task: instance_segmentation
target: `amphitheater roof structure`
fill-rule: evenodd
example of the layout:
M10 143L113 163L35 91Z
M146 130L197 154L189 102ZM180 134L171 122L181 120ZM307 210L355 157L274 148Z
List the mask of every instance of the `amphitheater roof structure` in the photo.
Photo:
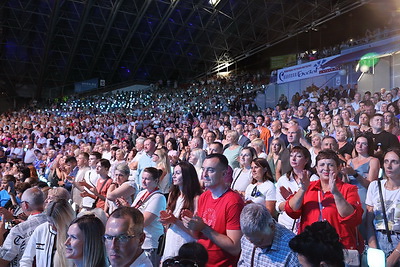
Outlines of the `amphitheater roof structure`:
M129 81L184 80L222 70L232 64L278 44L298 34L316 27L342 14L366 4L369 0L189 0L1 0L0 5L0 88L10 91L17 85L31 86L37 96L41 95L44 89L71 85L75 82L96 78L104 79L107 84L117 84Z

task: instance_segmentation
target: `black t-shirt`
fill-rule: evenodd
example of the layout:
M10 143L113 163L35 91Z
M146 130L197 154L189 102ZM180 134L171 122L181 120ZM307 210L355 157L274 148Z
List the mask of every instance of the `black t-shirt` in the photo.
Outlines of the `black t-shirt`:
M381 145L381 149L384 153L388 148L395 147L399 147L399 142L398 138L394 135L386 131L382 131L381 133L377 134L372 134L374 141L374 150L377 150L379 142Z

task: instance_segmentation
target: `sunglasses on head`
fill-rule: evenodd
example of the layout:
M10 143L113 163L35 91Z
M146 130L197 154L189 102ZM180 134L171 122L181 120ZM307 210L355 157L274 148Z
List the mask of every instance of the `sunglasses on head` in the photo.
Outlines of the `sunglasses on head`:
M164 261L162 266L165 267L199 267L199 266L195 261L188 259L178 259L172 258Z

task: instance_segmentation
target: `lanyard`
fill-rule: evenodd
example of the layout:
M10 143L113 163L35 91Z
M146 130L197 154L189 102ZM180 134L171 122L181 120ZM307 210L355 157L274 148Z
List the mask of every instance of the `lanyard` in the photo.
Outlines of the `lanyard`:
M256 248L254 245L252 252L251 260L251 264L250 267L254 267L254 261Z
M136 204L135 207L137 209L142 205L143 205L154 192L158 190L158 187L155 188L155 189L150 192L148 191L142 196Z
M319 190L318 193L318 199L320 214L318 221L324 221L323 219L322 212L323 208L322 204L321 199L322 190Z

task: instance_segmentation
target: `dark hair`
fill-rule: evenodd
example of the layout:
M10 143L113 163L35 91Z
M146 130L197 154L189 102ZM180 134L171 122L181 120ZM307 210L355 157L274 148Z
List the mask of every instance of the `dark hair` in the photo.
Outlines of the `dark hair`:
M208 132L207 133L207 134L210 133L212 134L214 139L218 138L216 137L218 136L214 133L216 132L210 131Z
M369 152L367 152L369 156L374 156L374 142L372 138L371 134L367 133L360 133L360 134L356 136L354 143L355 145L357 141L360 137L363 137L367 139L368 151ZM356 150L354 146L354 152L356 156L358 156L358 152Z
M102 158L102 154L96 151L95 152L91 152L90 155L97 157L95 158L98 159L98 160Z
M31 185L29 183L23 182L21 183L17 183L15 186L15 191L17 191L23 194L27 189L31 188Z
M398 106L394 104L394 102L393 102L388 105L388 109L389 111L389 107L393 107L395 109L395 113L397 113L393 115L398 115L400 113L399 110Z
M168 144L166 143L170 142L172 146L172 150L178 150L178 145L176 139L172 138L170 138L164 143Z
M150 174L153 180L157 181L158 182L163 172L161 169L159 169L152 167L147 167L142 171L145 172L146 172Z
M268 180L272 182L274 182L273 175L267 160L263 158L255 158L257 159L253 159L252 162L253 163L257 166L262 168L266 168L267 169L263 177L263 182L267 181ZM252 184L253 182L253 184L257 182L253 177Z
M303 154L303 155L307 160L307 162L304 168L306 170L310 170L311 168L311 155L309 151L309 150L302 146L295 146L291 148L290 153L291 154L293 152L298 152Z
M251 154L251 158L254 159L257 157L257 153L255 149L253 147L247 146L248 147L244 147L242 150L242 151L245 150L249 150Z
M87 160L89 160L89 154L86 152L82 152L78 154L81 155Z
M10 182L14 182L15 184L16 180L16 179L13 175L8 174L6 175L5 175L2 177L5 181Z
M141 233L143 232L144 224L144 219L143 215L138 209L131 207L120 207L112 212L109 217L110 218L120 218L127 217L132 220L133 225L135 229L131 229L134 230L136 234L137 233Z
M319 161L325 159L333 159L335 162L337 167L341 166L340 165L340 160L338 156L333 150L329 149L326 149L319 152L316 158L316 163L318 164Z
M224 165L222 166L225 171L228 167L228 162L227 157L222 154L218 154L215 153L207 155L205 159L210 159L217 158L219 160L220 164Z
M109 160L105 159L100 159L99 162L101 166L107 169L110 169L111 165Z
M379 117L384 118L383 114L378 113L374 113L371 117L371 119L375 117Z
M184 147L183 148L187 146L188 146L188 140L186 138L182 138L181 141L182 142Z
M384 152L384 156L383 158L390 152L394 152L400 159L400 148L398 147L392 147L388 149L387 149L385 153Z
M210 144L211 145L216 145L220 148L219 149L223 151L223 144L220 142L216 141Z
M65 161L65 163L72 163L76 164L77 162L76 158L73 156L68 156Z
M317 116L316 114L313 120L314 121L317 123L317 130L320 134L322 132L323 128L320 120Z
M198 267L205 267L208 261L208 253L204 246L196 242L188 242L190 243L183 244L179 250L178 255L181 259L190 259L195 261L196 262Z
M322 221L318 222L315 222L309 226L307 226L303 232L293 238L289 243L289 247L295 252L305 257L310 264L315 267L319 266L322 261L326 262L329 266L344 267L344 262L343 245L339 240L339 236L334 227L330 225L328 221Z
M182 208L182 209L187 209L194 212L194 198L202 193L196 170L193 165L185 161L183 161L177 164L177 166L181 167L182 174L183 180L182 193L184 198L184 202ZM176 185L172 185L170 190L170 194L168 198L167 209L173 211L175 210L176 204L178 198L181 193L179 187Z

